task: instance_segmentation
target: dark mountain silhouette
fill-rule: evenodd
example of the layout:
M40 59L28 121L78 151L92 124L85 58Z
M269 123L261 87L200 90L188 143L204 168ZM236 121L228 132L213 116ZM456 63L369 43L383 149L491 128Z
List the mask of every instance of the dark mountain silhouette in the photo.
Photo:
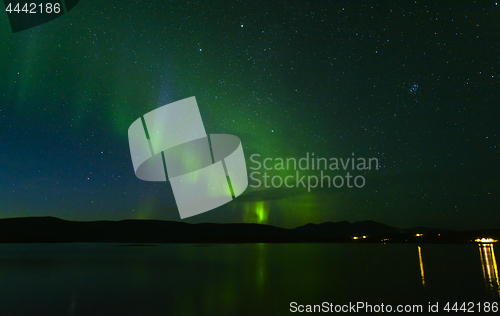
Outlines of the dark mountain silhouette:
M216 224L212 223L192 224L171 221L151 220L94 221L88 222L68 221L52 217L28 217L18 218L0 219L0 243L43 243L66 242L100 242L123 243L255 243L259 242L274 243L319 242L403 242L426 243L465 243L472 242L477 238L489 238L500 239L500 229L480 230L459 232L450 230L420 227L407 229L396 228L372 221L364 221L353 223L345 221L335 223L309 224L292 229L280 228L268 225L252 224Z

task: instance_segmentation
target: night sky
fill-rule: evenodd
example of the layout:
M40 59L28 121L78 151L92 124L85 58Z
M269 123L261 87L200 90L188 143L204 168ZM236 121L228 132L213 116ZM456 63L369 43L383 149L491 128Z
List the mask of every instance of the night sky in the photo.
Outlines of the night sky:
M249 168L251 155L258 154L263 158L301 158L313 153L318 157L377 157L381 168L353 172L366 178L364 188L289 189L283 188L249 189L234 202L184 221L193 223L202 222L264 223L282 227L294 227L312 222L373 220L397 227L427 226L459 229L500 228L500 105L500 8L495 1L426 2L418 1L267 1L110 1L82 0L72 11L48 23L13 34L6 14L0 14L0 217L53 216L69 220L180 219L169 182L143 182L134 175L127 136L128 127L140 116L166 104L195 95L207 133L229 133L240 137ZM279 176L295 175L295 169L269 172ZM309 171L303 175L317 175L319 171ZM329 175L346 173L326 170Z

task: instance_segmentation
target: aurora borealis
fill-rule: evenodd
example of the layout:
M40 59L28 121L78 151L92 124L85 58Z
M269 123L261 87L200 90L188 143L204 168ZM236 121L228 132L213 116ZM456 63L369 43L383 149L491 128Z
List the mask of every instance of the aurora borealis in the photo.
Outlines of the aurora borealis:
M449 3L424 1L373 2L363 1L270 1L263 3L252 1L108 1L82 0L73 10L51 22L13 34L6 13L0 16L0 217L53 216L71 220L117 220L130 218L180 220L169 183L144 182L134 176L126 130L138 117L168 103L195 95L207 133L228 133L241 139L248 167L253 153L263 158L301 158L312 152L318 157L376 157L381 169L357 171L367 179L364 188L320 188L312 190L281 187L247 191L233 202L187 220L191 222L255 222L287 227L330 221L356 221L368 219L399 227L430 226L459 229L489 228L500 221L500 134L499 127L500 8L495 1ZM282 178L296 171L274 170Z

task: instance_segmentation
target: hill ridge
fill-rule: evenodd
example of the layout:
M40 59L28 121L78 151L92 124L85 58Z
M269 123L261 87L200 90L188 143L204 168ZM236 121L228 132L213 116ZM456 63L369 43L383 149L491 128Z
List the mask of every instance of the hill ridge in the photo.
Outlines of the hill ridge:
M477 238L489 238L500 239L500 229L457 231L436 228L418 227L403 229L390 226L370 220L359 221L352 223L347 221L319 223L319 224L310 223L290 229L277 227L271 225L248 223L201 223L193 224L175 221L144 219L127 219L116 221L109 220L97 221L73 221L61 219L56 217L48 216L44 217L28 217L0 219L0 243L57 243L74 242L147 243L289 243L316 242L393 242L436 243L466 243L473 242Z

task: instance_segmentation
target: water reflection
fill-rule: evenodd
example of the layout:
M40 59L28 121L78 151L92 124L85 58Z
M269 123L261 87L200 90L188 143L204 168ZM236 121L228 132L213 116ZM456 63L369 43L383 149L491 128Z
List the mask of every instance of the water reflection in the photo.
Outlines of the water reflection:
M422 286L425 287L425 283L424 268L422 259L421 248L419 245L418 248L419 255L420 269L422 282Z
M104 244L37 244L28 245L0 244L0 315L180 315L288 315L290 301L306 304L328 302L343 304L353 301L421 304L431 301L490 301L500 296L498 270L492 242L479 244L480 256L478 260L476 245L392 244L344 243L326 244L260 244L189 245L181 244L166 244L153 247L117 247Z
M497 265L494 250L493 244L479 244L479 248L482 266L483 272L483 276L487 292L491 294L495 297L500 297L500 286Z
M257 286L260 293L264 291L265 280L266 274L266 265L265 261L266 253L266 245L268 245L264 243L261 243L257 244L257 255L256 272L256 276Z

